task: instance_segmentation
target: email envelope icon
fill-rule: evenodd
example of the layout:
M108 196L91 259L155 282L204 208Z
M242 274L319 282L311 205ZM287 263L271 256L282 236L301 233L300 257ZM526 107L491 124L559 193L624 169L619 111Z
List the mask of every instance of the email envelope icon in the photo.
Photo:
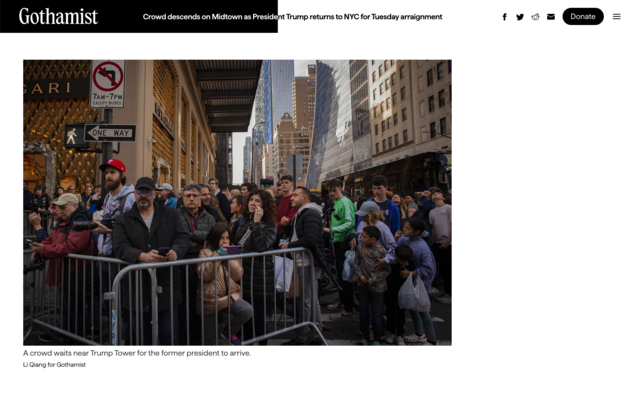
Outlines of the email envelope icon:
M547 14L547 20L555 20L555 14Z

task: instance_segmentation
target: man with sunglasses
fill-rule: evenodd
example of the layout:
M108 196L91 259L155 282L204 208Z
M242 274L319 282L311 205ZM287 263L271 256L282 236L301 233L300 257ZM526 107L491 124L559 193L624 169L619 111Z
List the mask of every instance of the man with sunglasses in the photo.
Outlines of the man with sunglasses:
M114 238L113 245L116 258L129 263L150 263L183 259L188 248L191 234L189 227L179 211L165 205L154 202L156 191L153 179L143 176L136 182L135 195L136 205L116 219L113 234ZM181 283L181 271L172 267L161 267L156 269L157 286L161 287L162 292L157 294L158 314L158 340L161 345L177 344L179 339L178 318L178 306L183 301ZM142 338L145 345L151 344L151 289L151 279L147 270L138 272L142 278L141 298L142 304L136 305L135 289L130 291L128 287L123 287L122 305L124 310L122 319L126 322L129 317L129 311L141 310L143 315ZM170 248L165 255L160 255L160 248ZM125 339L130 332L124 331ZM136 326L135 320L131 324L132 328ZM173 324L173 338L171 338L172 328ZM134 328L133 334L137 334Z

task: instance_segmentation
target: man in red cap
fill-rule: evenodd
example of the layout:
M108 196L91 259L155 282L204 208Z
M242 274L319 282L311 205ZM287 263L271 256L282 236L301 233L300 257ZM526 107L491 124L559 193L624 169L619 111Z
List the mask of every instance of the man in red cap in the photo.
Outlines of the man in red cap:
M126 169L124 164L120 160L112 159L98 167L105 173L103 219L114 219L121 214L128 211L134 206L136 201L135 197L133 184L126 184L127 180L125 174ZM106 257L114 257L112 238L112 230L99 222L95 222L99 226L92 232L99 234L98 247L99 255ZM117 264L110 264L99 262L100 268L98 269L102 274L102 293L110 291L114 279L119 269Z

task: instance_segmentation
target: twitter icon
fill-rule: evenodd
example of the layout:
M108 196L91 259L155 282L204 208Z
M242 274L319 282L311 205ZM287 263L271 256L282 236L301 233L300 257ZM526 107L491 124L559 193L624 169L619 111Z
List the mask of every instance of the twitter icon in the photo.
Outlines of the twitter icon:
M518 14L516 15L517 19L518 20L522 20L524 15L525 14Z

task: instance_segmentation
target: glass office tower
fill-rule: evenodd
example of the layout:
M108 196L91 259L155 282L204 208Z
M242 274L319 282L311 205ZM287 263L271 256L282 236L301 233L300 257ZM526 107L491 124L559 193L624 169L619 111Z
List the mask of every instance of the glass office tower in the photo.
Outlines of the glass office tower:
M270 67L271 104L271 127L270 131L275 131L276 127L278 123L285 113L293 114L293 92L292 83L294 79L294 60L270 60ZM273 143L272 139L273 133L270 133L266 142Z
M317 60L316 101L313 142L307 182L307 187L311 189L320 189L320 183L330 178L354 172L353 136L352 131L352 106L350 64L350 60Z

